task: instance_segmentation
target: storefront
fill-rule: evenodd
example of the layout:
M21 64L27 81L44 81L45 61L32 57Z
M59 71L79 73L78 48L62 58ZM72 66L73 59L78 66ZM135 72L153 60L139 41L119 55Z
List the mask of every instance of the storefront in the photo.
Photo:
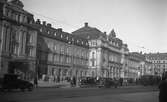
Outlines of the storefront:
M19 60L14 60L16 61L9 61L8 64L8 73L18 74L21 78L22 79L26 80L30 80L34 79L36 70L35 69L35 62L26 60L21 60L23 61Z

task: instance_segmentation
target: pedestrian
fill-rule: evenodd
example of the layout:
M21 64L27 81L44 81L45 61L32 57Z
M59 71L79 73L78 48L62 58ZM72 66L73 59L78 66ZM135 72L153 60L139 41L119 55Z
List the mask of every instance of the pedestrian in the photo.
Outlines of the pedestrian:
M37 88L38 86L38 81L36 76L34 79L34 87Z
M120 78L119 80L120 86L123 86L123 78Z
M167 93L167 72L164 72L162 76L162 80L160 81L159 88L159 102L167 102L167 95L166 97Z
M124 82L125 86L129 86L128 85L127 79L124 79Z
M77 78L73 77L73 85L76 86L76 79Z

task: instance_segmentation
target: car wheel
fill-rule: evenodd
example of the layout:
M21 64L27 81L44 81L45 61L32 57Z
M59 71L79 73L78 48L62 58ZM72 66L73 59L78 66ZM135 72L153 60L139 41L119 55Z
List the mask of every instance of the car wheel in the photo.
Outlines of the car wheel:
M33 90L33 86L30 86L28 89L28 91L32 91Z
M24 92L26 90L23 88L21 88L21 91Z

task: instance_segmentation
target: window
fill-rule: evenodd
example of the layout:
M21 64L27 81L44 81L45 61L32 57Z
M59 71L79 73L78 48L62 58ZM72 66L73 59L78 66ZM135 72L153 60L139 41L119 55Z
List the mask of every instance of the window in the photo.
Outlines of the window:
M32 42L31 36L30 33L31 32L27 33L27 42L30 43Z
M93 44L91 45L95 46L98 44L94 41L92 42Z
M27 17L25 15L23 19L24 23L27 23Z
M53 43L54 42L49 42L48 46L51 51L53 51L53 46L54 48Z
M57 46L55 44L54 48L55 52L57 50Z
M60 50L63 55L65 53L65 49L63 45L59 46L61 47Z
M95 52L92 52L92 66L95 66Z
M18 21L19 21L19 15L17 13L16 16L15 20Z
M33 48L31 48L29 54L29 56L36 57L34 56L33 55Z
M42 28L40 28L40 32L42 32Z
M48 34L50 34L50 31L47 31Z
M6 45L6 44L7 40L6 42L7 36L7 26L5 24L3 30L3 35L5 36L5 40L4 45ZM4 50L6 50L6 46L5 46Z
M18 56L18 47L19 49L18 45L14 45L14 54L17 54Z
M67 46L66 52L68 56L69 54L69 48Z
M52 62L53 60L53 56L50 52L50 54L48 54L48 61Z
M55 31L54 35L57 36L57 33Z
M60 60L60 55L56 55L56 61L59 62Z

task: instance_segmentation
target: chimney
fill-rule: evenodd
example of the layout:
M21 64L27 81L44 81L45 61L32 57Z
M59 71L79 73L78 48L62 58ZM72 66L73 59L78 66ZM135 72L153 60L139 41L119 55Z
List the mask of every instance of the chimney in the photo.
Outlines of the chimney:
M46 21L43 21L43 25L46 26Z
M49 23L48 22L47 27L51 28L53 26Z
M41 24L41 23L40 19L37 19L36 24Z
M106 32L103 33L106 35Z
M88 22L85 22L85 27L88 27Z

